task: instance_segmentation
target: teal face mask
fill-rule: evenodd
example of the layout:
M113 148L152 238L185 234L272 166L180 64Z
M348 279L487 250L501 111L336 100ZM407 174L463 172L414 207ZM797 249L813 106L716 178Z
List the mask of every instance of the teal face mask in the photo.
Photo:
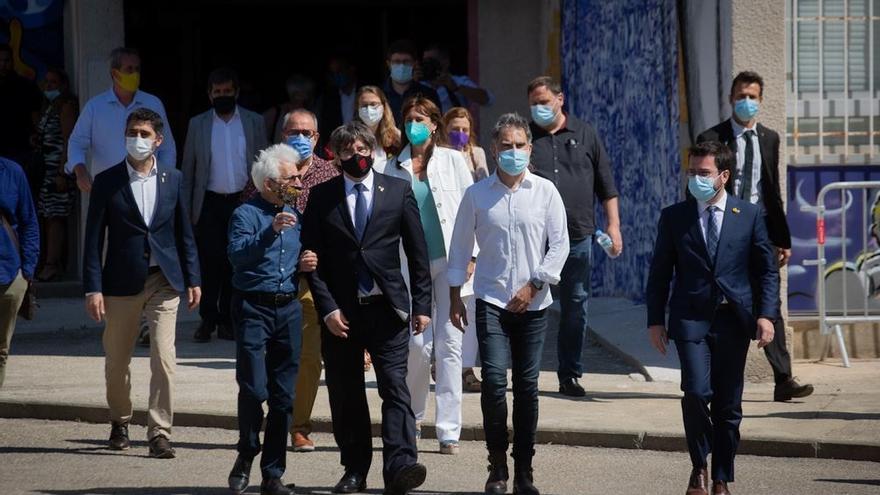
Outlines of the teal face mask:
M551 106L545 105L532 105L530 108L531 115L535 123L542 127L547 126L553 123L556 117L556 113Z
M427 141L431 134L431 132L426 124L419 122L412 121L405 124L405 132L410 143L416 146L422 145Z
M712 177L690 176L688 182L688 189L695 199L702 202L705 202L714 197L717 192L715 186L715 182L718 176Z
M527 151L519 149L509 149L498 154L498 165L503 171L509 175L515 176L524 172L528 166L530 154Z
M759 104L757 100L746 98L735 101L734 112L739 119L744 122L747 122L751 120L758 114L759 108Z

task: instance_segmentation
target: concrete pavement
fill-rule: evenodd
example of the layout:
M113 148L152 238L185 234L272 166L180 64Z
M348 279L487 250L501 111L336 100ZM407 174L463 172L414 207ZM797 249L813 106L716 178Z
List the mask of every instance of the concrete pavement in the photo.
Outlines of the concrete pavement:
M817 392L808 399L785 404L772 402L772 384L750 383L746 385L741 454L832 458L880 461L880 361L856 361L850 370L833 363L795 363L795 371L802 381L814 383ZM608 351L593 345L585 348L587 373L582 381L589 393L582 399L565 398L556 393L555 362L555 325L550 325L540 379L541 401L538 442L569 445L681 451L685 449L679 401L681 394L675 381L646 381L638 368L608 356ZM56 302L44 299L39 320L19 326L14 337L4 389L0 389L0 417L22 417L105 422L107 418L104 390L100 328L86 320L81 301ZM207 344L196 344L190 339L196 325L196 316L183 310L178 331L178 365L176 377L176 425L236 428L235 410L234 343L215 340ZM616 325L619 339L634 341L644 335L631 331L638 319L638 308L619 301L595 300L593 326ZM149 369L147 349L138 349L132 364L133 399L138 412L134 421L143 423L148 391ZM463 406L463 440L482 439L479 395L466 393ZM330 431L326 388L321 386L313 415L317 431ZM375 424L380 412L374 376L368 375L367 391ZM424 436L430 439L433 411L429 410ZM602 340L619 354L622 346L605 336ZM428 450L433 442L423 443Z

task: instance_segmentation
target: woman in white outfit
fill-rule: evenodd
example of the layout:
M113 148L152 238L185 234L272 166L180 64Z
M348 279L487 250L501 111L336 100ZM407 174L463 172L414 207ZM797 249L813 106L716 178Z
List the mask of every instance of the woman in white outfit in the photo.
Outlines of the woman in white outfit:
M411 404L418 425L424 420L430 386L430 372L432 353L436 362L436 430L442 454L458 454L461 427L462 367L462 349L463 333L452 325L449 319L449 287L446 273L448 249L459 205L466 188L473 184L472 176L464 156L459 152L442 146L446 141L439 108L427 98L416 96L406 101L402 109L407 144L396 159L389 160L384 167L374 169L379 172L410 181L419 207L431 262L431 273L433 284L433 312L431 326L424 332L411 338L408 366L407 382L412 398Z

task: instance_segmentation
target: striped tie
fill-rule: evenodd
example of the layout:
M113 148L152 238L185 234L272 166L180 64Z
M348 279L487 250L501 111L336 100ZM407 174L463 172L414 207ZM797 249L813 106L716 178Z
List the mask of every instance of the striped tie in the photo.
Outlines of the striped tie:
M706 241L708 253L712 264L714 265L716 256L719 238L716 224L715 213L719 208L713 205L707 206L708 217L706 235Z

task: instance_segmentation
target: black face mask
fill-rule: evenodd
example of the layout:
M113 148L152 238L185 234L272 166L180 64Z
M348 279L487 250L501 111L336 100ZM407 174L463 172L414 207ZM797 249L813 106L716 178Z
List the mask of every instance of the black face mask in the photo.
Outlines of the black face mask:
M340 166L345 173L354 178L361 178L367 175L373 163L373 159L372 156L365 156L357 154L346 160L340 160Z
M216 112L221 115L228 114L233 112L236 104L236 96L218 96L213 98L212 105Z

